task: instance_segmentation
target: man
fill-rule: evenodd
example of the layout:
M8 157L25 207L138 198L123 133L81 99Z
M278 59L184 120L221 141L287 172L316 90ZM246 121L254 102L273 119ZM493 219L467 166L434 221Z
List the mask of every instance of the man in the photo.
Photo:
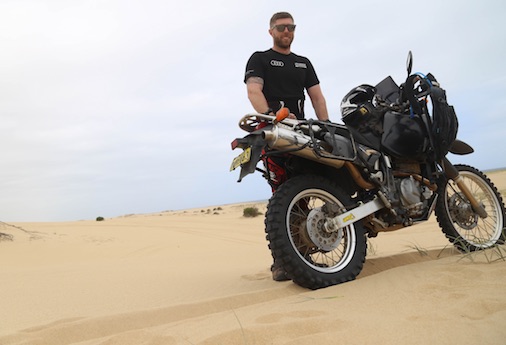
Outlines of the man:
M282 106L288 107L293 115L299 119L304 119L304 89L306 89L318 119L322 121L328 121L328 114L325 99L323 95L314 69L310 61L306 58L295 54L291 52L291 44L294 38L295 25L292 16L286 12L274 13L271 19L269 33L273 39L273 47L267 51L254 53L248 61L244 80L247 85L248 98L256 111L260 113L265 113L270 109L275 112Z
M273 15L270 21L269 33L273 39L273 47L266 51L253 53L247 63L244 81L247 86L248 97L254 109L259 113L275 112L282 107L287 107L290 111L290 118L304 119L304 113L305 89L309 96L318 119L322 121L329 121L325 98L322 93L316 73L310 61L305 57L297 55L291 52L291 44L294 38L295 25L292 15L287 12L278 12ZM286 180L283 157L270 157L264 161L270 176L269 182L273 191ZM279 281L287 280L286 273L275 261L271 268L274 280Z

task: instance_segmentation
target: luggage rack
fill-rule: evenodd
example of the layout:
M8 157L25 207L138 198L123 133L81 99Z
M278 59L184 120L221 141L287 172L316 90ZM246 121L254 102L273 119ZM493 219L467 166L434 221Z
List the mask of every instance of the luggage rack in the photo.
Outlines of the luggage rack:
M296 119L291 119L287 118L276 124L279 128L301 133L310 137L311 139L308 143L304 144L297 148L292 148L285 150L279 150L275 153L286 153L295 152L310 147L316 156L323 159L328 159L348 161L356 161L358 156L356 142L353 135L345 125L329 122L310 119L301 121ZM263 122L271 124L275 119L275 116L256 113L250 113L242 117L239 122L239 128L251 133L262 129L257 127ZM337 154L338 151L348 151L344 154ZM344 142L346 141L338 138L346 138L350 142ZM330 148L333 152L329 152L326 148ZM276 154L273 152L266 155ZM326 139L324 134L328 134ZM350 147L345 146L350 145Z

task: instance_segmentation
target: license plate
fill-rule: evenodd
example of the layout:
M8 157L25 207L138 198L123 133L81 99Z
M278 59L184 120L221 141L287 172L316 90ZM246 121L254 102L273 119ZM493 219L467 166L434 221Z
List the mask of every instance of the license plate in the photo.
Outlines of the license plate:
M231 171L235 170L236 168L250 161L251 155L251 147L247 147L241 154L234 158L231 165L230 170Z

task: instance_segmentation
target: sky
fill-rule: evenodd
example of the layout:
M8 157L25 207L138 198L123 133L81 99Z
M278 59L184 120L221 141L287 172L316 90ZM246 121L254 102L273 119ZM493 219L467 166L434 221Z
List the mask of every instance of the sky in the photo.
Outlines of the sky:
M0 221L68 221L196 208L268 199L272 193L260 174L250 175L237 184L239 171L229 172L230 162L240 151L231 151L230 141L246 134L237 125L240 118L253 110L247 98L243 77L246 61L253 52L271 48L272 40L268 33L268 22L274 12L287 11L293 14L297 27L291 51L309 58L316 69L332 121L341 122L339 106L342 98L353 87L365 83L374 85L390 74L400 84L406 77L405 63L408 50L414 54L413 71L432 72L446 90L449 102L455 106L460 124L458 137L474 147L476 153L466 156L449 156L452 162L472 165L482 170L506 167L506 155L502 153L506 131L506 4L502 0L450 1L433 0L423 1L368 0L348 2L326 1L292 1L281 4L273 1L191 0L181 1L141 0L0 0L0 208ZM309 101L306 106L306 117L316 118Z

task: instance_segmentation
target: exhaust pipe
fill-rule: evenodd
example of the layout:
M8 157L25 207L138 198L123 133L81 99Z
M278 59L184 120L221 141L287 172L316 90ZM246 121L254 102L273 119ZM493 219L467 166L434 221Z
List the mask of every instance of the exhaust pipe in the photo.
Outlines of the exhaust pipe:
M310 140L307 136L294 132L295 131L285 129L278 126L274 126L270 129L262 131L262 137L267 143L269 147L280 151L293 150L292 154L317 162L340 169L345 164L345 160L327 158L316 155L311 145L309 145L301 149L303 146L308 144Z

